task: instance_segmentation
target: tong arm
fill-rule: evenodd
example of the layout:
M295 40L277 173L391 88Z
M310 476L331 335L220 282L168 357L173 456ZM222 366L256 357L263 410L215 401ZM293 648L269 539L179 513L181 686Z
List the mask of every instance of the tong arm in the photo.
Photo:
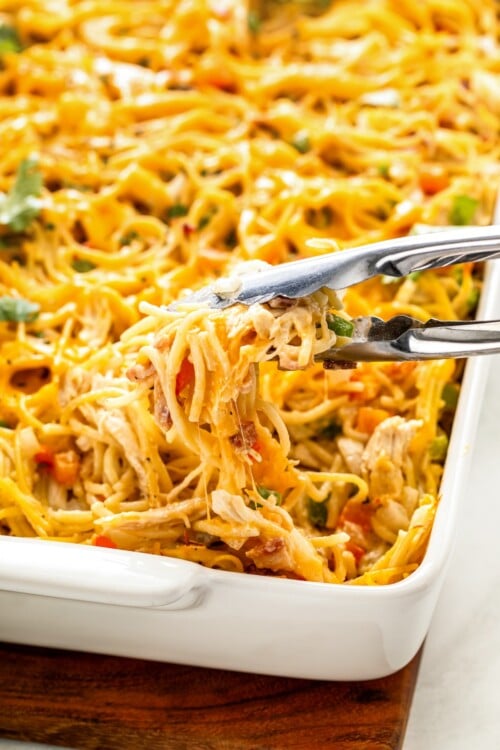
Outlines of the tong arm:
M324 287L337 290L345 288L380 274L401 277L415 271L465 262L485 260L500 257L500 228L496 226L464 227L388 240L376 243L268 267L263 270L234 277L235 285L229 293L218 291L221 286L217 282L181 299L173 305L174 309L183 304L203 304L211 308L222 309L238 303L248 305L267 302L279 296L295 299L309 295Z
M317 361L334 362L389 361L414 361L475 356L500 353L500 320L488 321L444 321L432 319L424 323L407 316L400 315L385 322L378 318L359 318L354 320L355 328L351 342L324 352L316 357Z

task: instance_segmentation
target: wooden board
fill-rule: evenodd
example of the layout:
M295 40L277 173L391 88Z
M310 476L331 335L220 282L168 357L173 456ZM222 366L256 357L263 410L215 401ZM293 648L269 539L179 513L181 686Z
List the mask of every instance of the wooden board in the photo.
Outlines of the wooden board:
M401 748L418 670L419 654L406 668L391 676L373 681L349 683L302 680L253 675L73 652L0 644L0 737L65 746L77 750L296 750L331 749L340 750L397 750Z

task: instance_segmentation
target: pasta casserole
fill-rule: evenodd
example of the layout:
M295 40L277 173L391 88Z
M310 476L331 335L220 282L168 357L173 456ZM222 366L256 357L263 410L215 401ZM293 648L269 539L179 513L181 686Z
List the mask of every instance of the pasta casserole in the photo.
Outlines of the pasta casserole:
M471 264L413 274L403 279L375 278L337 295L325 289L306 298L216 310L183 301L187 292L258 267L328 252L346 252L358 245L446 226L490 223L499 176L500 72L498 4L492 0L350 0L247 3L242 0L0 0L0 400L0 533L171 556L225 570L354 585L388 584L409 576L423 559L438 501L440 480L460 385L461 364L450 361L361 364L351 369L325 369L313 357L350 338L353 316L409 314L419 318L463 319L474 313L481 287L481 267Z

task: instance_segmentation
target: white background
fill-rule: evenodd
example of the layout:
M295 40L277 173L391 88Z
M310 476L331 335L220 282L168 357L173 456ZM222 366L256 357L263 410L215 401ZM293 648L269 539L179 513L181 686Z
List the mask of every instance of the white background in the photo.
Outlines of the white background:
M475 444L471 472L463 495L456 542L452 559L426 643L405 742L405 750L500 750L500 432L500 357L495 356L492 361Z
M463 494L453 555L425 647L403 750L500 750L500 419L500 355L491 359L491 368L482 407L477 439L474 445L471 472ZM32 746L0 739L1 750L28 750Z

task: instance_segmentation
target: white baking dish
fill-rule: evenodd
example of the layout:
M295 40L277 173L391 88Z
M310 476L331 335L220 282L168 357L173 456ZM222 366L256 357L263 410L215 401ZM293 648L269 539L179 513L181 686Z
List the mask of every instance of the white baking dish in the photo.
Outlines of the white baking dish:
M307 678L349 680L377 678L398 670L410 661L424 641L443 579L452 544L456 512L465 482L490 358L482 357L468 361L441 488L442 496L425 559L417 571L405 580L385 587L354 587L269 578L207 569L190 562L123 551L26 539L0 537L0 640L42 646L57 647L235 670ZM489 264L479 315L484 318L500 317L500 270L499 261Z

